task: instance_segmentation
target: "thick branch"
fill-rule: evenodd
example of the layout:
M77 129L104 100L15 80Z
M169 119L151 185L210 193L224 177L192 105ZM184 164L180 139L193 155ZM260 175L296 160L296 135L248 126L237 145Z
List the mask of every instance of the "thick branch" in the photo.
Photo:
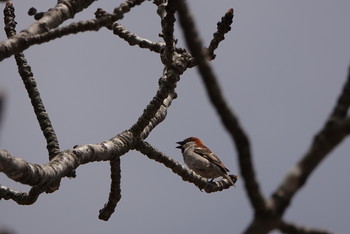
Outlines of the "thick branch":
M27 34L32 34L32 35L44 32L57 27L65 21L71 18L74 18L75 14L85 9L92 4L96 0L59 0L57 5L49 10L37 21L31 25L28 29L21 32Z
M0 46L0 61L13 55L21 52L35 44L39 44L47 42L64 36L81 32L92 31L96 31L105 26L110 25L114 22L118 20L123 18L125 13L129 12L131 8L142 3L145 0L128 0L115 9L113 14L109 14L97 19L94 19L85 21L75 22L63 27L53 29L52 30L53 26L58 26L59 24L49 25L51 27L45 26L45 30L42 30L35 32L33 30L29 29L8 40L1 43ZM42 21L43 19L39 20Z
M0 151L0 172L4 172L7 176L15 181L25 184L30 185L47 184L65 176L80 165L85 164L90 162L105 161L111 160L124 154L130 150L135 145L135 137L130 131L126 131L110 139L112 140L105 141L99 144L92 144L77 146L72 150L63 151L47 164L41 165L29 163L22 159L11 156L7 151Z
M1 43L0 46L0 61L13 55L19 53L28 48L31 44L24 39L27 35L36 35L41 33L46 32L51 29L55 28L69 18L73 18L75 14L87 7L95 0L62 0L54 7L44 14L42 18L31 25L28 29L21 32L21 33L14 37Z

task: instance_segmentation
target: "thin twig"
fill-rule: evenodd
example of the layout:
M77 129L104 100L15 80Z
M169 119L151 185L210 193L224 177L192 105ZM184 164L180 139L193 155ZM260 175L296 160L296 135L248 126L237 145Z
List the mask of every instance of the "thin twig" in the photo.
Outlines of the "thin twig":
M164 43L162 42L153 42L147 39L142 38L133 33L129 31L122 25L118 23L114 23L112 27L113 31L113 33L126 41L132 46L138 45L140 48L144 48L148 49L157 53L160 53L162 48L164 47Z
M349 65L347 79L345 84L344 84L342 92L338 99L336 104L330 117L331 118L343 118L347 116L349 110L350 102L350 67Z
M175 10L172 1L168 1L168 3L165 7L165 17L161 17L162 34L161 34L164 40L165 44L165 45L162 57L162 61L164 65L168 68L169 68L171 64L173 64L174 55L175 49L175 44L176 44L174 36L174 24L176 20L175 17Z
M295 224L286 222L281 222L280 227L279 225L279 230L284 233L289 234L331 234L333 233L329 231L316 228L310 228L302 226L299 226Z
M21 205L28 205L32 204L37 200L38 196L32 196L27 193L14 190L5 186L0 186L0 201L3 197L3 199L8 200L12 200Z
M50 120L40 96L39 90L37 89L37 85L32 73L31 68L28 64L23 53L19 53L14 55L17 63L19 73L21 77L26 89L41 129L43 133L47 143L47 147L49 154L49 158L50 160L56 155L60 152L58 140L55 132L53 128ZM7 2L4 10L5 30L8 38L14 37L16 34L15 26L16 26L14 10L13 4L11 2Z
M3 121L4 111L5 113L6 97L6 93L2 90L0 90L0 128L1 126Z
M215 59L216 55L214 53L215 49L217 49L220 42L224 40L225 38L225 34L229 32L231 29L231 25L233 22L234 11L231 7L222 18L220 22L217 23L217 30L213 35L213 39L212 39L208 48L208 55L211 60Z
M16 202L17 204L22 205L30 205L34 204L37 200L40 194L47 190L51 185L40 185L38 186L33 186L28 193L13 190L5 186L0 186L0 201L3 197L6 200L12 200Z
M121 179L121 172L120 157L116 157L110 161L111 175L111 183L110 192L109 196L108 201L102 209L100 210L99 219L106 221L108 221L111 216L114 212L118 202L120 201L121 197L121 189L120 185Z

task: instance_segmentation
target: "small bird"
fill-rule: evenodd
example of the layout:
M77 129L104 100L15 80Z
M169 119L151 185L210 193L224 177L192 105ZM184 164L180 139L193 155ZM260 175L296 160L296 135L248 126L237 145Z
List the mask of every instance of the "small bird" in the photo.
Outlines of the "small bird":
M205 178L209 179L213 179L221 176L229 180L232 185L234 185L237 178L238 177L234 176L234 181L227 173L229 171L217 156L208 148L204 144L201 140L195 137L189 137L182 141L176 142L179 146L175 147L181 149L183 155L184 161L190 169L194 171L197 174Z

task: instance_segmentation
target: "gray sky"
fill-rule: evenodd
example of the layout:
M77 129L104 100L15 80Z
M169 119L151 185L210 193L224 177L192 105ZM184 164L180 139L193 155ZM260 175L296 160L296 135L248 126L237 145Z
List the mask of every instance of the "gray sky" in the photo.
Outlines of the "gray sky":
M208 45L218 21L229 8L235 8L235 16L231 31L216 52L218 57L212 63L226 97L250 137L257 174L265 196L270 196L284 177L287 170L298 161L310 144L315 133L322 127L334 104L345 81L350 59L350 2L346 0L328 1L324 0L294 1L267 0L263 1L189 1L204 42ZM36 203L30 206L20 206L11 201L0 200L0 228L5 227L18 233L175 233L240 233L252 219L252 211L241 180L237 181L237 188L211 194L202 193L193 185L183 181L168 169L133 150L121 158L122 182L122 198L109 222L98 220L98 212L107 200L110 186L109 164L105 162L83 165L77 169L77 179L62 179L60 190L52 194L42 194ZM157 90L157 82L162 73L159 56L146 50L131 46L103 28L100 32L91 32L70 36L28 49L25 54L34 74L45 105L58 136L62 150L70 148L77 144L98 143L128 128L135 122ZM199 136L222 160L232 173L239 174L235 150L206 96L196 70L192 69L183 74L176 90L178 96L169 109L167 119L150 134L148 141L158 149L177 160L184 162L175 142L189 136ZM348 201L350 191L348 187L350 142L347 138L314 172L303 189L296 195L285 216L286 220L311 227L326 228L336 233L347 233L349 229L350 207ZM7 150L13 155L38 164L46 163L48 159L45 143L13 59L9 58L0 63L1 76L0 87L6 94L7 100L4 121L1 126L0 147ZM121 23L139 36L158 41L160 26L153 4L148 1L125 16ZM32 5L40 11L49 9L56 1L15 1L18 31L28 27L34 20L25 13ZM100 7L110 12L116 6L109 1L97 1L87 10L79 14L75 20L92 18L95 10ZM27 191L30 187L12 183L1 173L0 184ZM177 27L178 44L183 45L181 34ZM0 31L0 40L6 40L5 33Z

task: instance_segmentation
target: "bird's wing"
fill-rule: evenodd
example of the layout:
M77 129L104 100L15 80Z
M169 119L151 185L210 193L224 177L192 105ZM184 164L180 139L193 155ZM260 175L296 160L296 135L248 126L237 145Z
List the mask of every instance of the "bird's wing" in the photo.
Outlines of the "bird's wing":
M223 170L225 172L229 172L229 171L217 156L213 153L207 148L206 147L204 148L196 148L195 147L194 152L200 155L205 158L212 163L213 163Z

